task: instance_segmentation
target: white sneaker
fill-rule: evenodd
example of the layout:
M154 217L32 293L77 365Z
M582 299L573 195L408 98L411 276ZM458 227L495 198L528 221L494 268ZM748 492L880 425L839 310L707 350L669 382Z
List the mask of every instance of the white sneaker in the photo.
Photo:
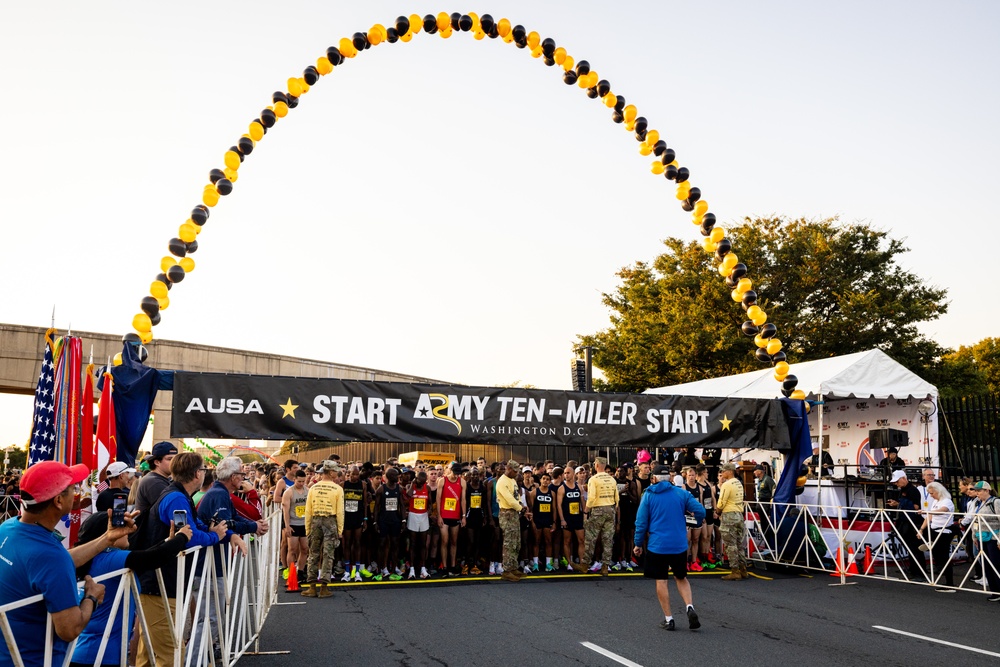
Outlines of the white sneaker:
M495 575L495 564L491 562L489 567L488 574L492 576Z
M342 582L347 582L351 581L351 576L349 572L345 572L342 578L341 579Z
M588 572L593 573L599 572L601 570L602 564L599 562L594 562L590 568L589 567Z
M420 579L426 579L430 576L428 572L425 567L422 567L420 573Z
M568 571L573 571L572 563L568 562L565 566L565 570Z
M388 569L387 568L383 568L381 572L383 577L388 577L390 573Z
M354 578L353 580L356 582L362 582L363 580L360 571L355 571Z
M414 567L410 567L407 578L411 580L416 578L416 576Z
M530 565L525 565L523 568L523 572L526 574L530 574L532 570L531 569Z
M982 578L978 578L980 579L974 579L970 582L978 586L981 586L985 584L985 580Z

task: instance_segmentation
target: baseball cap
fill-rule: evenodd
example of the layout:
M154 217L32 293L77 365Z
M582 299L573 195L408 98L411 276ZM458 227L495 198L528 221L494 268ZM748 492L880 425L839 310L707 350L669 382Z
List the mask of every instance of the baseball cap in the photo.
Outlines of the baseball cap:
M902 470L898 470L893 473L890 481L894 483L906 477L906 473Z
M575 470L576 473L585 472L587 471L587 468L584 466L578 466Z
M974 484L972 488L977 491L982 490L992 491L992 488L989 482L983 481L979 481ZM22 487L23 489L23 482Z
M136 469L121 461L116 461L108 465L106 473L108 477L116 477L126 472L134 474L136 473Z
M321 465L322 472L327 473L340 471L340 465L336 461L330 460L324 460Z
M533 467L525 465L527 466L523 466L521 469L522 472L532 472L532 468Z
M57 461L44 461L30 466L22 477L20 483L23 504L32 505L47 501L57 496L71 485L79 483L88 477L90 472L89 467L83 464L78 464L71 467ZM24 497L24 493L30 494L30 499Z
M172 454L176 455L178 452L177 447L173 444L167 441L162 441L155 444L152 449L152 459L162 459L167 456Z
M725 463L720 467L720 471L726 471L735 472L738 470L737 466L733 463Z
M763 465L759 464L758 464L754 466L754 470L757 471L764 471L765 469Z
M658 465L652 470L652 474L658 476L665 476L671 474L671 470L669 466L663 465Z

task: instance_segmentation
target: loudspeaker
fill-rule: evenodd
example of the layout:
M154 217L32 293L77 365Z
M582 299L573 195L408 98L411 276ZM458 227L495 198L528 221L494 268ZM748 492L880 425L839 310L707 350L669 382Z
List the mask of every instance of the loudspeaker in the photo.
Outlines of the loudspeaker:
M909 445L908 432L896 429L884 428L884 429L869 430L869 448L874 449L899 448Z

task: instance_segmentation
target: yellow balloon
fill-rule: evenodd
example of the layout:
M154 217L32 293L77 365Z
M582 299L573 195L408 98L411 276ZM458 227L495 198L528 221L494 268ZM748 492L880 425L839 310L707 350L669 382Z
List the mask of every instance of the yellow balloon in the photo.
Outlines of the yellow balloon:
M720 263L718 267L718 271L720 275L727 278L731 275L733 270L732 267L727 267L724 263Z
M811 411L811 406L809 402L805 402L804 407L805 407L805 411L808 415ZM792 392L792 396L796 396L794 395L801 390L796 390ZM804 400L804 395L803 398L798 400Z
M588 82L588 88L596 87L599 81L599 76L597 72L592 70L587 76Z
M539 46L531 50L531 56L534 58L538 58L542 56L543 52L542 48Z
M729 268L733 268L739 261L738 256L734 253L730 252L725 255L723 259L723 264Z
M204 191L202 197L202 201L205 205L209 207L213 207L218 204L220 196L217 192L213 191Z
M653 146L660 138L660 133L656 130L648 130L645 141L648 145Z
M567 55L565 59L562 64L564 71L568 71L574 68L575 62L574 57Z
M693 214L692 217L692 223L697 226L701 225L703 221L703 215Z
M678 184L675 195L678 200L682 201L688 198L690 191L691 185L686 181Z
M752 280L748 278L741 278L738 282L736 289L741 293L744 293L752 289L753 285Z
M762 348L766 347L767 343L767 339L763 338L760 334L756 334L754 338L754 343L758 348Z
M806 400L806 393L802 390L798 389L791 392L790 398L794 400ZM807 407L808 409L808 404Z
M256 142L261 140L264 135L264 129L262 124L259 121L255 120L249 124L249 134L251 139Z
M623 116L624 120L628 123L632 122L636 119L637 115L637 108L633 105L627 105L623 110Z
M161 260L160 268L163 273L165 273L173 266L177 263L175 258L171 256L164 256Z
M782 382L787 374L788 373L782 374L776 371L773 375L774 379L779 382Z
M238 170L241 163L239 154L234 151L230 150L225 153L224 158L224 162L227 167L234 170Z
M197 236L197 232L193 229L197 226L185 223L179 227L178 236L184 243L189 243L195 240Z
M738 302L742 301L742 294L737 290L735 289L731 291L731 297L734 302Z
M767 315L762 311L755 317L751 318L751 321L757 326L761 326L765 323L767 319Z
M170 304L169 296L165 296L161 298L158 297L157 299L160 310L166 310Z
M509 33L501 38L503 42L508 44L513 43L513 33Z
M339 50L344 57L353 58L357 55L357 49L355 48L351 39L345 37L340 39L338 46Z
M775 366L775 372L783 376L788 374L789 370L789 364L784 361L779 361Z
M452 36L453 30L450 26L444 30L440 30L438 34L439 34L441 38L446 39Z
M223 171L227 179L234 183L238 180L238 172L227 168L223 170Z
M702 246L705 251L709 253L714 253L717 247L717 242L713 241L710 237L703 238Z
M473 36L475 40L480 41L485 38L486 34L486 33L481 30L479 30L475 32L474 31Z
M153 335L151 331L149 332L138 332L141 340L143 344L147 344L153 340Z
M773 355L778 353L782 348L782 344L780 340L775 338L771 338L768 342L767 347L768 354Z
M527 36L527 44L529 49L533 49L537 47L540 43L540 36L538 32L532 30Z
M450 15L444 12L440 12L436 17L436 21L439 32L450 28ZM509 28L509 21L508 26Z
M423 23L423 18L416 14L409 15L410 33L416 34L421 31ZM479 25L479 21L478 17L470 13L474 21L474 30Z
M138 331L150 331L152 326L149 315L143 312L135 315L133 319L133 328Z
M658 175L663 174L665 168L663 164L659 161L655 161L651 163L651 169L652 173Z
M759 307L761 306L753 305L747 308L746 313L748 318L752 319L760 313L764 311Z
M167 286L163 282L157 281L153 281L150 286L150 295L158 299L166 297L168 292Z
M193 271L195 267L195 261L190 257L184 257L177 263L182 267L186 273Z
M639 145L639 151L641 155L646 156L650 155L652 152L652 148L644 143Z
M316 69L320 74L325 76L333 71L333 66L329 59L325 55L317 59ZM287 106L286 109L287 112Z
M310 86L306 83L304 78L300 77L298 79L299 85L303 94L307 93L310 89Z
M625 129L629 132L630 132L634 131L635 125L635 121L627 121L623 123Z
M498 34L502 37L507 37L511 32L511 22L506 18L502 18L497 24Z
M295 97L300 97L303 93L298 78L293 77L287 80L287 86L289 94Z
M561 66L564 62L567 56L566 51L564 47L559 47L555 49L553 55L553 59L556 64Z
M412 34L411 31L399 36L400 41L406 43L410 42L412 38Z
M375 23L368 32L368 41L372 46L376 46L381 43L382 39L382 34L380 30L381 26Z
M580 76L577 80L577 84L581 89L585 89L591 87L587 84L589 84L589 76Z
M617 98L614 93L609 91L609 92L603 99L605 106L609 108L613 108L617 103Z
M708 210L708 202L704 200L700 200L695 203L694 213L704 215Z
M116 366L120 366L123 362L122 355L123 354L119 352L114 355L113 360L113 365Z
M714 227L711 231L709 236L713 241L717 243L725 238L725 230L720 227Z

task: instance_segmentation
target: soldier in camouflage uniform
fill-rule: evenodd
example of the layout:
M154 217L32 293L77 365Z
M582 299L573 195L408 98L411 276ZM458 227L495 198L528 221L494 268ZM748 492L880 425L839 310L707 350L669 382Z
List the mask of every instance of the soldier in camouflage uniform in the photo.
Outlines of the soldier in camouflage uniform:
M505 473L496 480L494 490L500 510L499 515L499 522L503 537L503 547L502 551L503 569L502 578L508 581L519 581L522 575L519 569L517 560L520 549L520 525L519 516L522 511L526 511L526 518L531 521L531 513L520 503L519 494L516 478L519 466L516 461L510 460L507 464Z
M594 465L597 472L588 482L587 511L589 516L585 524L585 538L584 561L573 565L574 570L583 573L587 572L587 564L593 557L598 535L602 538L602 553L603 563L596 563L594 572L598 566L602 575L607 577L609 568L608 564L611 560L619 500L617 481L605 471L609 461L604 457L596 457Z
M749 579L745 546L744 491L742 485L735 475L737 469L734 463L726 463L720 469L720 496L715 513L720 519L720 531L725 547L726 555L729 561L731 573L721 578L726 581Z
M333 461L324 461L320 469L322 478L310 488L306 503L305 525L309 544L309 554L307 564L307 584L303 586L301 594L306 597L331 597L332 593L326 585L332 576L335 549L339 546L344 527L344 498L343 489L333 482L340 471L339 464ZM324 578L318 578L321 572Z

